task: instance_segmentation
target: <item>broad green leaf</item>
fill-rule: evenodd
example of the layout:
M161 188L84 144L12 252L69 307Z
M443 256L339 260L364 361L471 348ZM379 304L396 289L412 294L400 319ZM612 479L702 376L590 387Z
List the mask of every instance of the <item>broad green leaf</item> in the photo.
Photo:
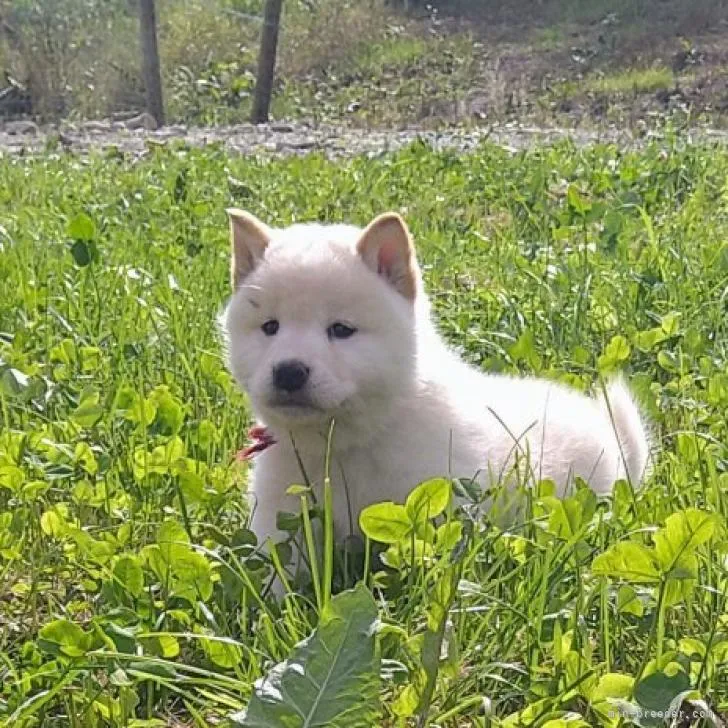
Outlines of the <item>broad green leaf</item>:
M175 594L193 601L200 599L204 601L208 600L212 595L213 590L212 571L211 565L203 555L187 548L185 552L181 550L174 554L174 560L170 563L174 579L172 590Z
M536 371L540 370L542 363L541 358L537 352L533 332L529 329L525 329L514 344L509 348L508 352L515 362L522 361L528 364Z
M156 544L150 544L143 548L141 554L145 563L154 573L160 581L167 582L171 569L169 561L162 556L160 546Z
M134 476L141 482L147 476L155 474L159 475L169 473L171 468L179 463L186 453L184 444L179 436L173 436L166 444L155 447L150 453L145 447L141 446L135 449L133 457L134 461L133 466Z
M620 614L631 614L638 617L642 617L644 613L644 606L640 600L634 588L629 585L622 585L619 589L617 597L617 608Z
M156 634L156 635L145 637L140 637L139 641L144 647L146 651L164 659L174 659L180 654L180 647L179 642L175 636L167 634Z
M111 641L109 645L120 652L126 654L135 654L138 646L135 629L124 628L113 622L106 622L101 629L105 637L104 641Z
M140 482L144 481L148 476L166 474L169 469L167 461L166 463L165 451L163 447L156 447L153 451L149 452L144 446L138 446L133 453L133 472L136 480Z
M276 543L271 546L282 566L290 565L293 555L293 550L290 543L284 541L282 542Z
M257 684L247 710L232 717L234 724L243 728L312 728L316 726L335 728L368 728L379 724L379 658L375 636L377 609L373 598L367 588L360 584L354 589L337 595L323 611L319 626L309 638L295 648L290 658L274 667L264 679Z
M171 563L177 558L186 554L190 551L189 546L190 540L186 530L180 523L172 519L168 519L162 523L158 531L157 540L162 558Z
M29 381L28 377L18 370L10 367L0 367L0 393L10 397L23 394L29 385Z
M427 621L428 629L433 633L437 632L441 625L445 620L455 598L457 593L457 585L453 580L451 571L448 571L440 578L429 596L429 603L427 611Z
M98 369L101 363L102 353L98 347L90 346L82 346L79 350L79 356L81 364L81 368L84 373L94 372Z
M75 342L71 339L67 338L62 340L59 344L51 348L50 355L50 361L53 363L58 363L70 365L77 361L77 350Z
M705 512L694 508L674 513L666 519L664 527L654 535L655 551L661 568L666 572L672 569L676 573L671 573L672 578L697 578L696 565L693 555L696 548L710 540L716 532L719 523L715 514Z
M187 431L191 442L204 450L208 450L211 446L218 442L220 438L220 432L213 422L207 419L203 419L194 426L189 427Z
M648 330L640 331L634 334L633 339L634 345L639 349L643 351L651 351L656 346L667 338L666 334L661 327L656 327Z
M653 552L643 545L633 542L625 541L616 544L595 558L592 564L592 572L596 575L603 575L611 578L622 579L636 583L650 583L659 582L660 574L656 566Z
M530 703L520 711L508 715L501 723L501 728L522 728L534 725L538 719L546 714L549 710L549 706L552 704L550 700L540 699Z
M671 352L663 350L658 353L657 360L658 364L665 370L669 372L676 372L679 368L679 359Z
M89 533L82 529L72 525L67 525L64 532L64 535L75 542L78 548L78 556L86 557L99 563L108 563L113 555L114 551L114 545L108 541L94 539Z
M90 445L86 442L79 442L74 449L73 458L74 462L81 466L85 472L91 475L95 475L98 471L98 462Z
M391 544L399 542L411 533L412 524L404 506L389 502L384 502L371 505L361 511L359 522L363 533L374 541Z
M181 402L174 397L165 386L160 386L153 391L149 398L150 402L155 406L156 414L153 424L155 430L166 436L177 435L181 428L184 421L184 411Z
M590 521L595 513L597 502L596 494L590 488L583 488L574 495L563 500L553 499L551 503L551 513L548 530L557 537L567 541L579 534L584 525Z
M27 502L33 501L46 493L49 489L51 485L49 482L43 481L30 481L22 485L21 492L22 499Z
M93 427L101 418L103 414L103 409L100 405L100 395L98 391L92 391L87 394L76 409L71 414L72 421L80 427L87 428Z
M462 522L452 520L443 524L436 530L436 543L439 552L452 551L462 538L463 530Z
M40 522L42 531L47 535L57 538L62 537L66 529L66 522L61 514L56 510L52 509L44 512L41 517Z
M187 505L196 505L202 503L205 499L204 479L192 471L179 472L178 478L180 490Z
M540 728L591 728L589 723L586 722L576 715L570 715L568 719L564 718L558 718L550 719L545 722L540 724Z
M427 676L425 670L420 668L415 671L411 674L409 684L405 687L392 704L392 710L399 718L406 718L414 716L420 703L421 694L427 681Z
M631 351L630 346L626 338L620 335L615 335L610 341L604 352L598 359L598 367L600 371L605 372L612 371L618 369L629 359Z
M80 240L76 240L71 247L71 253L75 263L80 267L85 267L96 261L98 258L98 249L96 245L93 241Z
M114 409L118 411L124 418L134 423L141 425L151 425L156 416L156 406L154 402L142 396L134 388L124 385L117 392L114 403Z
M710 377L708 382L707 397L709 403L714 406L724 409L728 409L728 374L720 372Z
M411 683L418 701L414 712L422 714L422 710L426 710L428 693L431 694L438 676L438 671L441 654L441 636L429 627L423 634L418 635L410 641L411 647L415 648L418 656L419 666L416 679ZM428 623L432 620L428 616Z
M613 509L614 518L624 518L629 512L633 503L633 488L626 479L620 479L615 482L613 486L613 499L612 503Z
M680 652L694 659L701 660L705 657L706 649L706 644L702 641L698 639L687 637L685 637L679 640L678 647Z
M685 463L693 465L698 463L700 456L696 435L692 433L678 433L676 440L676 450L681 460Z
M680 320L682 317L682 313L678 311L673 311L662 316L661 321L661 328L667 336L671 337L676 335L679 333L680 325Z
M67 226L67 235L74 240L79 240L88 241L93 239L95 235L95 225L92 219L84 213L80 213L70 221Z
M0 468L0 488L4 488L14 492L18 491L23 484L25 477L22 469L14 465L2 465Z
M64 619L58 619L44 626L39 633L39 643L42 649L53 654L60 654L70 657L81 657L91 648L91 638L76 624Z
M175 435L176 436L170 438L164 449L167 465L170 466L178 460L185 456L186 450L184 443L180 437Z
M242 660L242 652L239 645L232 640L227 638L212 638L203 637L200 641L203 649L208 658L212 662L217 666L224 669L232 669L240 664Z
M203 375L213 380L220 372L222 368L222 362L219 355L206 352L202 352L199 360L200 370Z
M133 597L139 597L143 594L144 586L144 576L142 568L137 557L131 554L127 554L119 557L113 568L113 575L115 580L119 584Z
M666 607L669 607L687 600L694 591L696 581L693 577L685 575L679 578L672 577L667 580L664 596L664 603ZM697 575L697 563L695 566L695 572Z
M439 516L446 508L451 498L452 488L450 481L442 478L436 478L421 483L408 495L405 506L407 514L411 523L417 526L424 522Z
M634 697L637 703L647 712L653 712L663 715L667 712L675 698L690 688L690 678L683 670L675 669L670 675L663 671L655 672L642 679L637 684L634 691ZM662 720L654 725L663 725Z
M634 677L619 673L608 673L600 677L596 686L589 696L590 702L596 702L608 699L629 699L634 685Z
M567 193L567 199L569 207L578 215L581 216L585 215L591 207L591 203L583 196L575 185L572 184L568 186Z
M292 513L280 511L276 515L276 527L278 530L290 533L296 533L301 526L302 518L300 513Z

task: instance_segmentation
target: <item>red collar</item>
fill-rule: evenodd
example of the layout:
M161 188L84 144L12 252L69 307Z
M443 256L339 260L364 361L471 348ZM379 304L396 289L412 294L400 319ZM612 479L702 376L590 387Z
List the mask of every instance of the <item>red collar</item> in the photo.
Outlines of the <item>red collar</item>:
M276 443L276 441L271 432L264 425L254 425L248 432L248 437L252 442L236 454L236 460L240 461L244 461L252 459L254 455L265 450Z

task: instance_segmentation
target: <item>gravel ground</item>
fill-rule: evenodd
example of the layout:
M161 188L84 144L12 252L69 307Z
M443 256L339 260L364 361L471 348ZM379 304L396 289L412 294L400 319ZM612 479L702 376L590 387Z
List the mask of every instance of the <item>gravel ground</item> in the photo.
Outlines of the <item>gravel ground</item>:
M265 125L242 124L228 127L192 128L177 125L155 130L141 128L131 129L121 122L87 122L79 126L39 127L31 122L8 122L0 130L0 153L21 154L37 154L56 147L82 154L115 148L125 153L142 154L151 146L180 142L199 147L220 143L234 153L245 154L299 155L319 150L331 158L361 154L375 154L398 149L420 138L438 149L453 149L464 152L471 150L486 138L507 148L516 150L569 137L580 145L601 141L614 142L629 146L643 142L649 135L638 137L628 131L610 130L606 132L560 129L543 129L516 125L476 129L455 129L438 132L413 128L404 130L369 130L328 127L311 128L304 125L276 123ZM697 140L728 142L728 132L700 129L690 135Z

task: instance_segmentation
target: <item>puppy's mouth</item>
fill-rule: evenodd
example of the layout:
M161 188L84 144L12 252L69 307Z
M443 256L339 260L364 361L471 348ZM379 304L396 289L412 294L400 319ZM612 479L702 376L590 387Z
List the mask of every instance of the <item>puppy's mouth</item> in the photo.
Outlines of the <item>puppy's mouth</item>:
M277 395L268 400L268 406L283 415L294 417L301 417L324 413L326 411L317 404L306 397L289 395L285 396Z

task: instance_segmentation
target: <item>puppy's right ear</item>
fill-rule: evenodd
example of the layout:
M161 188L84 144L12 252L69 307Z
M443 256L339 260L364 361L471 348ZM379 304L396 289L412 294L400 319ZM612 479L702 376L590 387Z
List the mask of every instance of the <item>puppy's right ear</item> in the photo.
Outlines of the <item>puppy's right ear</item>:
M231 259L231 279L233 290L237 290L243 281L254 269L262 259L266 248L272 236L272 229L248 212L234 208L228 208L227 213L230 221L232 254Z
M357 252L370 269L379 275L406 299L414 301L417 295L419 275L412 240L406 224L398 214L390 212L375 218L362 233L357 245Z

